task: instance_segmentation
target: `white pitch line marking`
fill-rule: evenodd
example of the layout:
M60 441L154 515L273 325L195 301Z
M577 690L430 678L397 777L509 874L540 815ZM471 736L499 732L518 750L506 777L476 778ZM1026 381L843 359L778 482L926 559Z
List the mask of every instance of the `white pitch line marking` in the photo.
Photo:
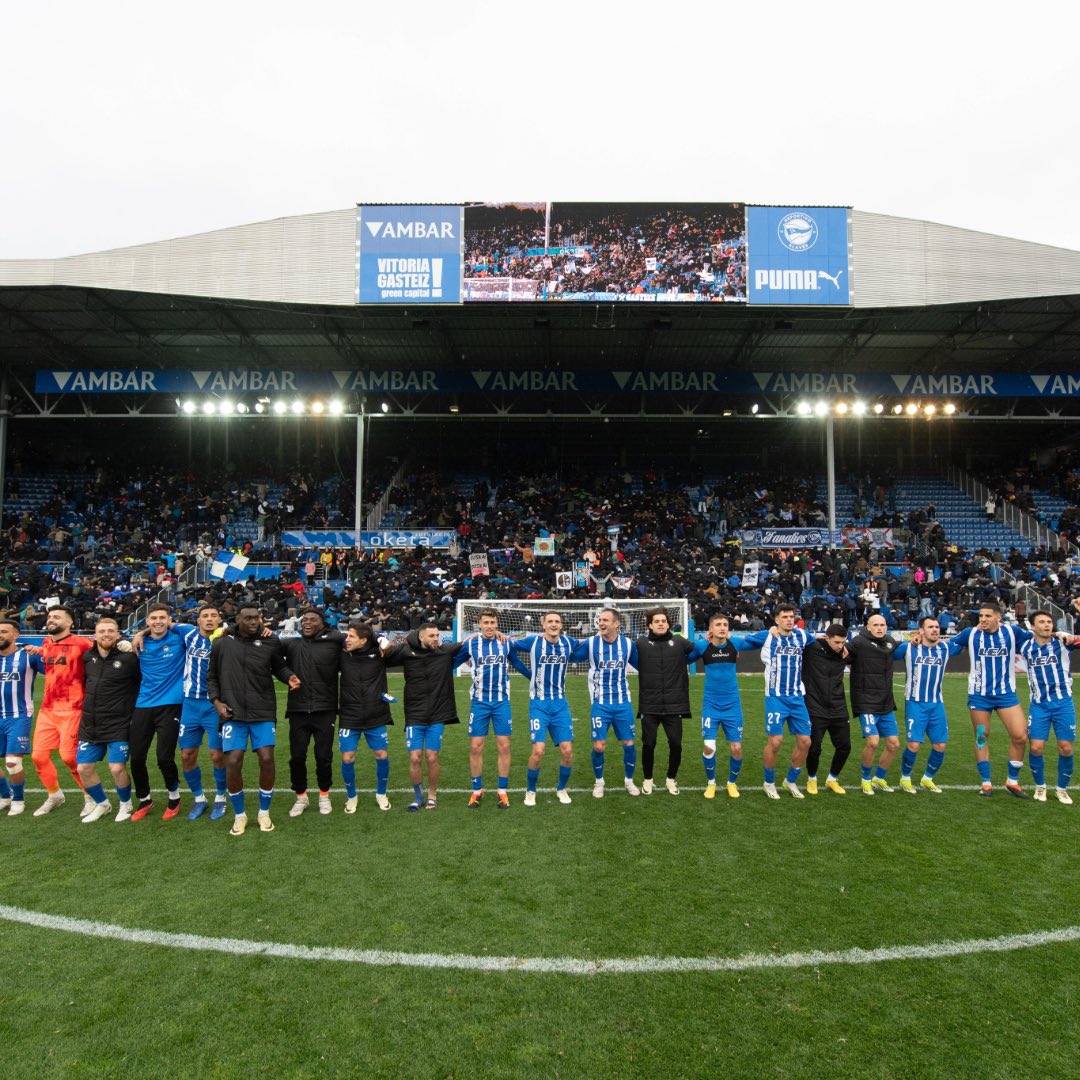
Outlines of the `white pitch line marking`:
M752 953L737 957L661 957L649 956L588 960L569 957L533 958L370 950L288 944L135 929L117 925L36 912L0 904L1 920L59 932L117 941L242 956L265 956L282 959L338 962L377 967L403 967L467 971L560 974L580 976L614 974L723 973L775 969L789 970L830 965L861 965L901 960L928 960L1013 951L1080 940L1080 926L999 937L877 948L768 954Z

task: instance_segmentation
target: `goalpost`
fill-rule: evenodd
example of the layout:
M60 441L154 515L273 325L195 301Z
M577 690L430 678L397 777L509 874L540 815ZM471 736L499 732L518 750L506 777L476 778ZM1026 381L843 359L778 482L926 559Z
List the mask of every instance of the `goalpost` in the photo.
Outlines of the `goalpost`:
M478 616L482 610L494 610L498 614L500 631L512 638L542 633L541 620L545 612L557 612L563 619L563 633L572 638L581 639L597 634L596 619L601 610L608 608L618 611L622 618L622 633L632 639L644 636L647 630L645 612L658 607L664 607L673 631L691 637L695 631L690 622L689 600L668 598L607 600L600 599L570 600L557 598L548 600L461 600L456 603L456 636L459 640L478 632ZM570 667L570 672L579 673L588 669L586 664L575 664Z

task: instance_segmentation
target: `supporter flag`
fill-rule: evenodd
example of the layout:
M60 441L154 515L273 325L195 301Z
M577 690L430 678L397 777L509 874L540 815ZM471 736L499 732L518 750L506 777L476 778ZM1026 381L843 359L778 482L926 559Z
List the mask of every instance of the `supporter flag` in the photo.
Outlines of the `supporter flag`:
M757 586L759 582L760 564L758 561L744 563L742 578L742 588L753 588Z
M225 550L220 550L215 556L210 568L209 577L230 582L241 581L249 561L247 557Z
M634 580L633 575L613 575L611 579L613 587L620 590L628 590L633 586Z
M571 590L573 587L573 573L570 571L560 571L556 573L556 588L560 590Z
M553 538L549 537L535 537L533 545L534 556L540 556L553 557L555 554L555 543Z
M482 576L490 576L490 569L487 553L475 553L470 555L470 562L471 574L473 577Z

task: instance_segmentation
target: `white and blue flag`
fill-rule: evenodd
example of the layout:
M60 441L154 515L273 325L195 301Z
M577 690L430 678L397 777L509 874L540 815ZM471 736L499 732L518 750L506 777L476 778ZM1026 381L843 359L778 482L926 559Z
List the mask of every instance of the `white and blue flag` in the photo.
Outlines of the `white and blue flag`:
M243 579L245 570L249 562L247 557L225 550L220 550L215 556L210 568L209 577L234 583Z

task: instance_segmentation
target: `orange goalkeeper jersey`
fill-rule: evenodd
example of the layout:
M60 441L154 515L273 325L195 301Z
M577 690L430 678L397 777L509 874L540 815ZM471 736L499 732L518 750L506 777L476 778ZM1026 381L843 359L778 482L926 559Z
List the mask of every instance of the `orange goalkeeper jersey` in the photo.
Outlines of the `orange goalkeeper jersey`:
M45 678L41 709L56 715L74 714L78 716L81 712L85 691L83 656L94 645L90 639L74 635L69 635L57 641L46 636L42 645L42 658L45 668Z

